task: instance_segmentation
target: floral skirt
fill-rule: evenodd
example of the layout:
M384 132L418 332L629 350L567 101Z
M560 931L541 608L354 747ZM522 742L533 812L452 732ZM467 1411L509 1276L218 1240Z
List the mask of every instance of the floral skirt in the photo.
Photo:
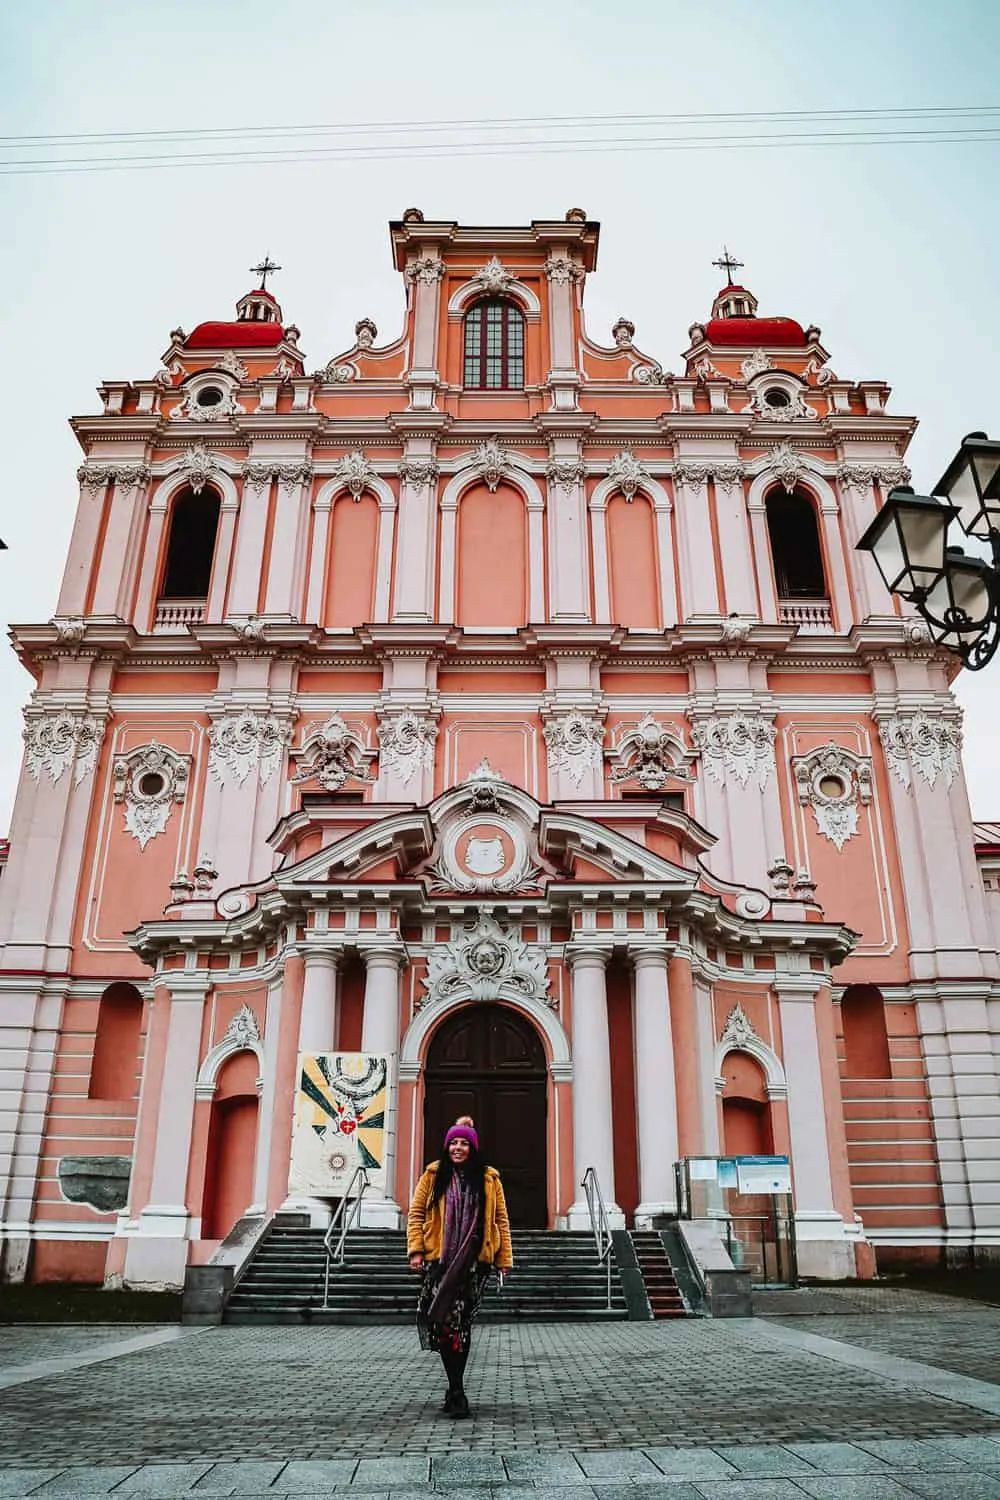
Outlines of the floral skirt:
M417 1325L421 1348L438 1352L467 1352L470 1344L472 1324L479 1308L491 1268L484 1263L473 1260L452 1305L443 1322L431 1322L427 1315L441 1272L440 1262L429 1262L425 1269L418 1298Z

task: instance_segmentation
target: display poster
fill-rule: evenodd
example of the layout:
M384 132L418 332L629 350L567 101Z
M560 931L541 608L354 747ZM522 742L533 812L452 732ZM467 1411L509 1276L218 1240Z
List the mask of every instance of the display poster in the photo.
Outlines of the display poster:
M687 1159L688 1163L689 1176L691 1181L716 1181L718 1173L718 1160L714 1158L698 1158L692 1157Z
M791 1194L791 1176L789 1158L785 1156L746 1156L735 1158L738 1191L743 1194Z
M736 1158L718 1158L718 1183L721 1188L738 1188L738 1180Z
M385 1140L389 1060L386 1056L358 1053L302 1053L299 1057L289 1179L290 1196L339 1197L345 1193L358 1166L366 1168L371 1185L385 1191Z

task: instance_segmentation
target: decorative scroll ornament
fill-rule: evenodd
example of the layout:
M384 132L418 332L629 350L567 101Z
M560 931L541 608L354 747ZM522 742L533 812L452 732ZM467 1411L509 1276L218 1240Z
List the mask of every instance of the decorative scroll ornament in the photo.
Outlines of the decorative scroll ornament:
M277 769L291 737L292 726L270 714L247 710L215 720L209 731L210 747L209 770L221 786L231 782L241 787L252 771L256 770L261 784L266 784Z
M287 490L309 482L313 476L313 467L308 461L277 464L274 468L274 475L281 487Z
M713 363L708 355L704 355L694 363L693 370L698 379L704 381L714 378L723 378L720 371Z
M417 1009L462 997L480 1001L492 1000L499 994L526 997L552 1007L557 1005L556 997L549 994L550 983L545 956L540 950L530 950L515 930L502 928L492 916L483 915L474 928L431 950L428 959L427 975L422 981L427 993L417 1004Z
M194 869L194 889L197 896L207 897L211 895L214 884L218 877L218 871L210 855L202 853Z
M217 361L217 367L229 373L242 383L247 381L249 374L248 368L239 358L234 350L227 350L223 356Z
M150 474L149 466L142 464L88 462L77 469L77 480L92 493L114 482L120 490L137 488L148 481Z
M114 787L114 801L125 805L125 826L144 851L152 839L165 831L174 802L182 803L186 797L190 770L190 758L154 741L115 758L113 769Z
M735 614L731 614L723 620L721 628L723 640L735 645L747 640L754 625L760 622L756 618L742 617Z
M291 360L284 354L277 362L271 375L282 383L287 383L294 379L299 373L299 366Z
M261 1043L261 1034L255 1014L249 1005L244 1004L230 1022L224 1036L224 1041L235 1044L235 1048L242 1050L253 1050Z
M693 728L692 741L701 754L709 774L721 785L730 776L744 788L754 776L760 791L764 790L770 775L775 769L774 745L776 734L775 727L760 716L735 712L698 721Z
M749 1042L760 1040L751 1021L738 1001L728 1015L721 1034L720 1041L725 1047L744 1048Z
M315 372L314 377L323 381L337 383L347 383L356 378L358 373L355 367L349 363L339 364L333 358L323 370Z
M399 475L402 481L419 490L436 483L440 472L440 467L437 461L428 457L410 457L402 460L399 466Z
M604 726L600 719L578 712L551 718L545 723L543 732L546 743L549 770L566 771L575 785L580 786L587 768L601 766L604 735Z
M363 452L359 450L354 450L339 461L336 471L336 478L348 488L355 502L359 502L364 491L377 477L374 469Z
M756 386L751 393L750 409L759 419L776 422L783 422L793 420L818 421L818 414L807 402L802 391L799 387L789 390L784 385L780 387L781 392L788 398L786 402L778 407L773 405L767 400L768 392L773 388L762 383Z
M646 714L634 729L625 734L614 749L603 752L611 765L612 782L634 780L645 790L658 794L672 779L691 780L689 763L697 757L686 747L682 737L669 726L657 722L651 714Z
M244 490L256 490L262 493L271 484L274 473L274 466L268 462L250 461L243 466Z
M28 772L37 783L44 770L54 785L68 768L73 766L73 784L78 787L95 766L104 728L103 722L84 712L62 709L29 709L25 712L27 721L23 734L26 748L26 764Z
M793 492L806 472L806 464L800 451L796 449L786 440L772 448L768 457L768 467L789 494Z
M628 448L623 448L613 459L609 467L608 475L627 502L631 503L637 491L648 476L642 464Z
M200 494L207 483L219 474L220 466L215 456L201 442L191 446L184 454L179 464L179 470L185 474L188 483L194 494Z
M583 268L577 263L566 257L552 257L546 262L545 273L550 283L557 284L577 283L583 279L584 273Z
M758 348L741 363L741 372L744 382L747 382L757 375L773 368L770 358L764 349Z
M664 371L662 366L656 362L646 364L635 366L630 373L633 381L642 385L659 385L668 383L674 379L673 371Z
M157 371L153 377L153 383L165 389L170 389L176 380L182 379L184 375L184 368L179 361L174 360Z
M633 342L636 329L634 324L628 318L620 317L612 327L612 336L617 347L622 348L629 347Z
M232 389L222 389L222 381L219 385L220 400L208 405L200 405L198 398L199 392L207 388L201 384L198 390L189 389L170 414L171 420L187 420L197 422L210 422L229 419L233 417L245 415L245 409L237 400Z
M894 717L880 723L880 737L890 769L905 789L910 790L912 782L912 769L916 768L930 787L934 788L939 775L951 787L960 771L961 729L957 723L944 719L933 719L919 712L908 718Z
M501 446L497 438L492 438L481 445L472 456L472 464L478 471L491 492L495 492L499 484L511 466L511 454Z
M517 281L516 275L507 269L498 256L493 256L472 279L475 284L491 295L497 295L507 292Z
M434 285L443 278L446 269L444 261L432 256L426 256L415 259L406 268L406 278L412 283L419 283L427 285Z
M371 782L375 777L368 767L378 753L366 746L360 735L350 729L345 720L335 713L323 724L313 724L306 730L301 747L291 753L300 763L300 770L290 779L296 783L311 780L317 781L326 791L339 791L348 780Z
M818 830L841 851L845 843L859 831L859 806L870 804L873 796L871 760L832 742L803 756L793 758L791 763L800 804L812 806Z
M817 386L822 388L836 382L838 378L835 372L827 365L822 364L817 357L813 356L805 367L804 373L806 377L812 375Z
M429 718L423 718L412 712L407 712L384 719L379 725L377 730L380 747L380 763L383 769L395 772L404 787L420 769L433 770L434 750L438 731L435 723Z
M582 483L586 475L586 466L580 458L553 458L547 464L546 473L549 484L568 491Z

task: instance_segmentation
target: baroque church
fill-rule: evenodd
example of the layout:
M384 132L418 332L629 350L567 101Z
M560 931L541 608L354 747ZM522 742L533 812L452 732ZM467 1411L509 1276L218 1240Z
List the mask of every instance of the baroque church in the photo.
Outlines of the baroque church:
M953 659L888 594L856 542L905 468L914 419L893 413L883 380L834 373L818 327L763 313L724 256L725 283L670 373L624 316L602 337L583 318L600 229L581 209L522 227L467 227L409 210L389 227L392 262L406 292L404 325L387 340L362 316L350 347L315 368L267 284L268 262L232 317L173 331L159 371L103 385L99 412L72 421L83 453L73 537L52 619L13 627L14 648L36 684L26 709L24 760L0 888L0 1265L4 1279L179 1288L189 1267L210 1265L236 1224L296 1209L322 1224L359 1161L370 1173L362 1223L395 1228L446 1123L469 1112L506 1184L514 1226L556 1232L588 1225L584 1176L598 1181L612 1224L649 1227L678 1211L676 1163L692 1158L788 1157L800 1274L839 1278L994 1253L1000 1242L999 830L974 829L963 776Z

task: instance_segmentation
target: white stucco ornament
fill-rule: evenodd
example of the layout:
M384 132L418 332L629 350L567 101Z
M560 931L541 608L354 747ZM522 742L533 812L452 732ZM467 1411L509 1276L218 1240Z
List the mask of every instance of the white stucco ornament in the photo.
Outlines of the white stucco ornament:
M628 448L623 448L612 460L607 474L628 503L632 501L637 491L648 476L642 464Z
M209 451L203 443L196 443L186 450L178 465L180 471L184 473L188 483L194 493L200 494L207 483L219 474L220 466L215 455Z
M511 455L499 442L495 437L481 444L474 453L471 460L473 467L477 470L491 492L496 491L501 480L511 466Z
M644 790L658 794L672 780L691 780L689 765L696 754L687 748L681 735L671 726L659 722L647 713L634 728L625 733L614 748L604 752L610 764L612 782L635 780Z
M741 372L745 383L755 376L773 368L771 359L763 348L756 348L752 354L741 362Z
M336 477L340 483L345 485L356 502L360 501L362 493L376 477L375 471L362 450L354 450L339 461L336 471Z
M349 779L365 782L375 780L369 764L376 758L377 751L369 748L360 734L351 728L341 716L334 713L323 723L313 723L305 730L301 746L290 753L299 763L299 769L291 779L294 783L314 780L327 791L339 791Z
M124 804L126 828L144 851L151 840L165 831L174 804L185 801L189 779L190 758L154 741L115 758L113 770L115 803Z
M800 804L812 807L818 831L841 851L847 841L858 833L860 807L871 803L873 794L871 760L831 741L806 755L793 758L791 763Z
M55 708L29 708L26 712L26 726L23 732L26 768L37 783L45 772L55 785L69 767L73 766L73 784L77 787L94 768L103 733L103 722L84 712Z
M604 725L599 718L584 713L576 712L549 718L543 729L547 750L549 771L566 771L575 785L579 786L588 768L601 765L604 734Z
M247 709L240 713L216 719L209 730L210 746L209 771L220 785L232 784L242 786L255 769L261 784L266 784L279 766L292 732L292 726L267 713Z
M529 998L553 1007L557 1001L549 993L549 977L544 953L536 948L529 949L515 929L502 927L491 915L483 914L473 928L432 949L428 957L427 975L422 981L427 993L417 1004L418 1008L461 998L481 1001L494 999L505 994L510 998Z
M749 1018L741 1005L738 1001L728 1015L720 1037L720 1043L736 1048L744 1047L749 1042L757 1039L757 1034Z
M693 726L692 741L700 752L707 770L716 782L723 785L729 777L745 788L753 778L762 792L775 768L774 745L777 730L761 715L736 712L700 720Z
M393 771L404 787L420 769L433 770L435 743L438 731L433 719L407 712L383 719L378 728L381 768Z
M959 774L962 737L960 725L951 720L918 712L910 716L895 716L880 723L880 736L890 770L908 791L912 785L912 773L915 768L931 788L935 787L939 776L949 789Z
M474 283L492 295L498 295L508 291L517 279L514 273L508 270L498 256L493 256L472 279Z
M768 457L768 469L772 471L787 493L792 493L801 480L806 471L806 465L800 451L795 449L787 440L773 447Z

